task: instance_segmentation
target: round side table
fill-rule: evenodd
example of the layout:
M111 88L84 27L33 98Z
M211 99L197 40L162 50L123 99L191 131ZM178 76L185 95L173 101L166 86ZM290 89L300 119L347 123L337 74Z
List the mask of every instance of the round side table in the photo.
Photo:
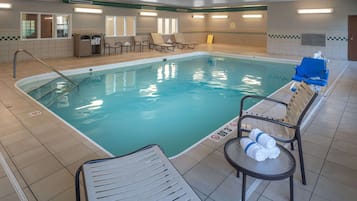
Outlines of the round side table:
M296 165L295 159L291 153L287 149L280 145L277 145L280 149L281 152L278 158L274 159L267 159L263 161L259 162L253 159L246 155L240 144L240 138L233 138L226 143L224 147L224 154L229 163L237 170L237 176L239 176L239 171L241 171L243 175L242 194L242 201L245 201L246 175L256 178L266 180L279 180L284 179L290 177L290 200L293 201L294 200L293 191L293 175L295 171Z

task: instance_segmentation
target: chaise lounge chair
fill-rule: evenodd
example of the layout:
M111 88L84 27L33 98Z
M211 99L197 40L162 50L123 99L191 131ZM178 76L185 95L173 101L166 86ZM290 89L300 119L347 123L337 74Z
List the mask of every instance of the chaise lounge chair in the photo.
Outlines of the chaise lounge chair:
M296 66L296 72L293 78L292 79L299 82L303 81L309 84L320 86L326 86L328 82L329 72L329 71L326 67L326 61L323 59L319 59L304 57L302 60L301 64Z
M80 174L82 173L86 197L90 201L96 200L105 201L119 200L132 201L155 201L159 200L172 201L201 201L198 197L174 167L161 150L158 145L150 145L129 154L122 156L88 161L78 168L75 178L76 196L76 200L80 201Z
M160 34L156 33L151 33L151 36L154 47L159 47L161 51L167 49L165 50L170 50L174 51L175 49L175 45L166 43L165 42Z
M306 185L306 181L302 148L301 135L300 127L303 119L305 115L315 99L316 99L317 95L305 82L301 82L292 96L288 104L282 101L266 97L251 95L246 96L242 98L240 105L240 116L238 122L238 137L242 136L244 132L250 132L254 128L258 128L266 133L269 133L272 137L281 142L290 143L293 150L294 148L293 143L296 139L298 147L302 180L302 184ZM283 118L267 116L265 115L248 112L243 112L244 104L247 99L253 99L264 100L270 102L276 103L283 106L285 110L285 114Z
M175 43L178 44L178 48L180 46L183 48L187 47L188 48L194 49L197 44L198 43L190 43L186 42L186 41L183 34L181 33L177 33L175 34L174 35Z

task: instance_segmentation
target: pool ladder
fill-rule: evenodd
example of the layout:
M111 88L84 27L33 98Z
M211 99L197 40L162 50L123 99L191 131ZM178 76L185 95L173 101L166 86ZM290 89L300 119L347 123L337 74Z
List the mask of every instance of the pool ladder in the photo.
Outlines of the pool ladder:
M32 54L28 51L24 49L19 49L14 53L13 62L13 78L16 78L16 73L17 55L18 53L23 52L27 54L33 58L37 61L45 66L63 78L74 85L76 87L78 87L78 84L70 79L66 76L57 70L53 67L46 63L42 60Z

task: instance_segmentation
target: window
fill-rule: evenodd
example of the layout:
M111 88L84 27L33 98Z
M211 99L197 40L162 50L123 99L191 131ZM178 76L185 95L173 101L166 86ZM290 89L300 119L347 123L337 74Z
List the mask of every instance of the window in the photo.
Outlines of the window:
M177 33L178 31L178 22L177 18L158 18L157 21L158 29L158 33L163 34L170 34Z
M108 37L109 36L135 36L136 34L136 17L134 16L106 16L106 20L105 25L106 23L105 32Z
M57 38L69 38L71 34L70 35L71 21L71 16L68 14L50 14L28 13L21 13L21 39L34 39Z

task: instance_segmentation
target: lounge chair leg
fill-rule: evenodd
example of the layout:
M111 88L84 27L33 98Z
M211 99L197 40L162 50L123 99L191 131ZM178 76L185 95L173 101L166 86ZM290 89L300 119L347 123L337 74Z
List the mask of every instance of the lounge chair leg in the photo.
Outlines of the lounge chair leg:
M80 188L79 177L82 170L82 165L81 167L77 169L75 176L75 187L76 197L76 201L80 201L81 200L80 197Z
M294 143L292 142L290 142L292 152L294 149Z
M300 134L299 132L298 134L296 134L297 141L298 143L298 147L299 155L300 165L302 180L303 185L306 185L306 180L304 166L303 153L302 148L302 144Z

